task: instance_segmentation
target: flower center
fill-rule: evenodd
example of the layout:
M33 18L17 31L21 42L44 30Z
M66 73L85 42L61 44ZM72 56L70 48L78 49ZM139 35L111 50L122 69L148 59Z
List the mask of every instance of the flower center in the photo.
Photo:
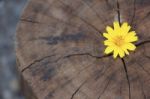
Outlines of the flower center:
M125 42L123 37L121 36L116 36L114 39L114 44L119 47L121 47Z

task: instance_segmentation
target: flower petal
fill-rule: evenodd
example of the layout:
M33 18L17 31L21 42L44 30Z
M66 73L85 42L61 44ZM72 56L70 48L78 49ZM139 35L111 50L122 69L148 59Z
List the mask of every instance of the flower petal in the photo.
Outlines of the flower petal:
M123 50L121 49L119 49L119 55L122 59L125 55L125 54Z
M112 24L114 24L114 30L116 30L120 29L120 25L118 21L116 21Z
M127 46L122 46L122 50L126 53L125 54L129 55L129 53L126 47Z
M126 49L124 50L125 54L129 55L129 51Z
M108 47L106 48L104 53L107 54L111 53L113 50L113 48L112 47Z
M122 34L126 35L129 31L131 28L128 24L127 22L126 22L122 24L121 29L122 30Z
M128 23L126 22L124 22L121 27L122 28L127 28L128 27Z
M135 36L136 35L135 31L132 31L130 32L126 35L130 34L131 36Z
M110 39L112 37L107 33L103 33L103 35L105 38Z
M114 33L114 30L109 26L107 26L106 29L108 33L109 35L110 33L110 35Z
M114 49L113 57L116 58L118 55L118 50L116 49Z
M133 51L137 48L136 47L135 45L131 43L128 43L124 46L126 46L126 48L132 51Z
M138 40L138 37L134 35L136 35L135 31L131 31L133 32L129 32L125 37L125 42L134 42Z
M114 43L109 40L105 40L104 43L104 45L110 46L114 46Z

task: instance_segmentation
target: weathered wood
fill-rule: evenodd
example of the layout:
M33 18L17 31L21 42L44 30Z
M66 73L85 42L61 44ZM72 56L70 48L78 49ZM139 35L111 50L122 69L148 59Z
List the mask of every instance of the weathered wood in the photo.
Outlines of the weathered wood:
M22 81L23 83L24 93L27 95L28 99L98 99L150 99L150 29L150 0L80 0L30 0L22 16L17 30L17 34L16 53L19 64L18 67L23 79ZM108 56L104 55L104 48L103 41L104 39L101 34L105 31L105 27L112 24L114 20L125 21L129 22L137 33L139 37L139 42L135 45L137 45L137 50L133 53L123 59L113 59L111 55Z

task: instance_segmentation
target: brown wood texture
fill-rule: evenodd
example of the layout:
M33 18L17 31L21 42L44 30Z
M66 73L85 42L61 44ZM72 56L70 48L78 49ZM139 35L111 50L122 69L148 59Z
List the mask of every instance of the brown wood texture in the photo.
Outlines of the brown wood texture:
M18 66L22 78L24 93L26 93L27 99L150 99L150 0L81 0L30 0L25 10L22 15L18 26L16 38L16 54L19 65ZM136 31L139 38L139 41L136 43L137 47L136 51L131 53L123 59L113 59L111 55L106 56L104 53L105 46L103 44L104 39L101 33L105 32L105 28L108 24L111 26L115 19L123 22L125 21L131 24L132 29Z

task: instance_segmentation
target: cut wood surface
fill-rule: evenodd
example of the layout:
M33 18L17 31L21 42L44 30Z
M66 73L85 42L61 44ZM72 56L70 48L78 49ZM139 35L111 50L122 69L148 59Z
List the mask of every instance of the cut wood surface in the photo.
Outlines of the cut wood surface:
M27 99L150 99L150 0L80 0L29 0L28 4L23 13L20 19L17 31L16 38L16 53L19 71L21 75L22 88ZM123 59L113 59L112 55L105 55L104 52L105 47L103 44L104 39L102 35L107 25L112 26L112 23L116 20L123 22L128 22L136 32L140 40L136 43L137 47L136 52L131 52L129 56L127 56Z

